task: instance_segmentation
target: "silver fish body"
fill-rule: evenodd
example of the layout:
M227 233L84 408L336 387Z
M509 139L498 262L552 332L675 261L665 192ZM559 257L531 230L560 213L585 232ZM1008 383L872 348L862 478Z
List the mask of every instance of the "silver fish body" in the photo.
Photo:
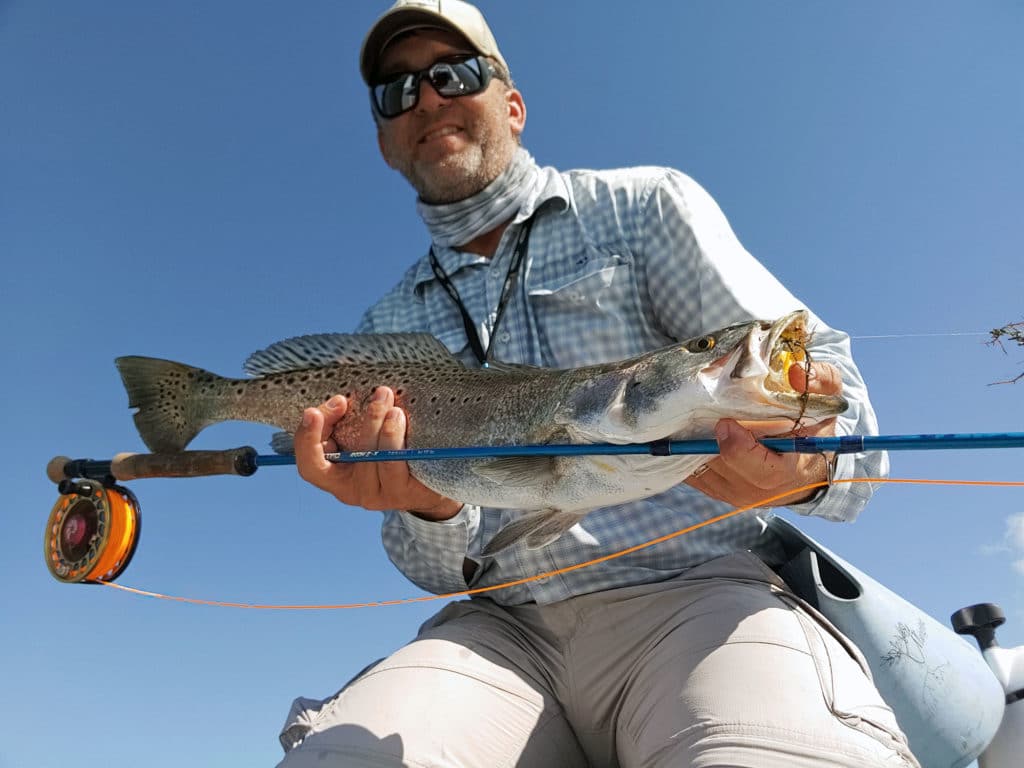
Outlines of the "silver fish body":
M293 433L304 409L341 393L349 399L350 408L333 433L341 449L352 449L374 388L387 385L408 417L407 445L411 448L607 442L632 443L711 436L718 419L783 420L787 428L832 417L848 407L843 397L794 392L788 381L788 365L803 358L807 336L805 311L798 311L773 322L749 321L622 361L573 369L549 369L498 363L490 369L466 369L437 339L425 334L348 335L331 333L282 341L250 357L245 366L252 379L230 379L178 363L142 357L121 357L117 361L141 437L153 452L179 452L205 427L225 420L258 421ZM484 551L490 555L522 540L530 547L540 547L554 540L591 510L657 494L684 480L706 457L623 455L538 457L412 461L409 470L423 484L447 497L482 506L525 510L525 514L499 532Z

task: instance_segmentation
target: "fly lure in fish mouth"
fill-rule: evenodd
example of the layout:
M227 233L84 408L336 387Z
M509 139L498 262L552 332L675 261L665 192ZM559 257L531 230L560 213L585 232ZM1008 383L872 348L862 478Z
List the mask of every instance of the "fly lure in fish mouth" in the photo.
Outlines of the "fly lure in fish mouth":
M769 367L771 372L765 383L765 388L769 390L786 391L793 391L789 376L790 368L795 364L803 364L805 372L803 387L798 393L800 409L796 415L788 417L792 420L792 428L773 437L785 437L797 435L806 412L811 394L809 384L813 373L812 368L814 361L809 348L813 338L813 331L807 329L804 317L799 317L782 330L773 344Z

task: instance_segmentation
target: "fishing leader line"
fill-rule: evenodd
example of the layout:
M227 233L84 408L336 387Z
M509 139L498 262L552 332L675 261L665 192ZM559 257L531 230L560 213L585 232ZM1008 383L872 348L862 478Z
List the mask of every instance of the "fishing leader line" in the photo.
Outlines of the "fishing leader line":
M865 335L850 335L851 340L874 340L895 339L914 338L937 337L989 336L992 336L992 332L957 331L959 332L931 332Z
M301 605L289 604L253 604L174 596L138 589L109 581L97 580L94 583L142 596L196 605L257 610L339 610L404 605L483 594L560 575L612 560L706 527L759 507L769 506L772 502L793 494L811 490L829 485L829 481L820 481L776 494L749 505L745 505L676 531L598 558L536 575L489 586L436 595L429 595L391 600L341 604ZM831 484L858 483L936 485L956 485L974 487L1024 487L1024 481L960 480L896 478L853 478L833 480Z

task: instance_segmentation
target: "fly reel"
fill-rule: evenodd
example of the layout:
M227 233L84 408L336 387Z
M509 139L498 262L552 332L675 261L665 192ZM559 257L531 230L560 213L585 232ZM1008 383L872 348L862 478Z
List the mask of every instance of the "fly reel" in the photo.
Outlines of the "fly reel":
M59 486L61 495L51 512L45 529L44 552L47 567L57 580L67 583L113 581L122 573L129 563L138 543L141 522L139 502L126 487L90 480L80 481L63 480Z

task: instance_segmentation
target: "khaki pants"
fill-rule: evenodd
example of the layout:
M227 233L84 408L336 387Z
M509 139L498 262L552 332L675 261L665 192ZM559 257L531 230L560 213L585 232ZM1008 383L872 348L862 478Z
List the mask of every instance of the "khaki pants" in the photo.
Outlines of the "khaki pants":
M669 581L587 595L551 605L502 607L482 598L452 603L423 626L416 640L372 667L327 702L297 701L281 739L289 750L280 768L359 766L581 768L717 766L917 766L889 708L881 701L859 652L812 609L805 607L757 557L741 552L711 561Z

